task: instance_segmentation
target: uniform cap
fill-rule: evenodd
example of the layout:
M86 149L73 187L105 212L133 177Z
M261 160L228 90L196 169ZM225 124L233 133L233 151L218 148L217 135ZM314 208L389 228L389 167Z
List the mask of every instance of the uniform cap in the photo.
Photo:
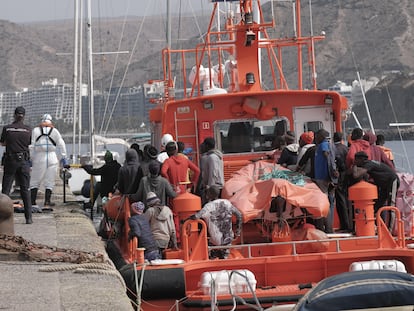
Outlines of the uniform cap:
M25 108L21 106L17 106L19 107L16 107L15 111L15 115L23 115L24 117L25 113Z

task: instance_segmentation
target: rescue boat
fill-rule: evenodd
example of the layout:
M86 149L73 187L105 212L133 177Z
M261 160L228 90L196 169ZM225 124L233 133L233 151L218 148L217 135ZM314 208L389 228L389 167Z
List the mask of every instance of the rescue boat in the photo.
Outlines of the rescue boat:
M295 132L298 138L305 131L316 131L323 128L331 134L342 131L342 124L346 117L348 106L346 98L333 91L319 90L316 83L315 44L324 39L324 35L303 36L301 30L301 1L293 1L294 33L293 37L270 38L268 29L275 26L275 21L262 11L260 0L213 1L214 6L207 32L202 43L191 49L163 49L162 56L164 75L162 79L149 81L145 90L154 105L150 112L153 145L160 148L162 134L169 133L193 151L188 156L198 165L200 160L200 145L206 137L215 137L218 149L223 153L226 184L222 195L233 203L243 214L242 234L230 247L230 256L226 259L209 259L209 252L216 247L209 246L206 224L202 221L187 219L202 207L200 197L188 192L182 193L174 200L174 211L180 221L180 250L166 250L163 260L148 262L143 261L143 250L137 248L137 239L128 240L130 210L127 197L114 196L104 207L105 214L119 228L109 239L117 248L125 263L120 270L139 308L146 310L260 310L295 304L312 288L324 279L350 271L355 265L361 269L396 270L402 273L414 274L414 251L411 236L404 231L404 222L398 209L384 206L382 210L393 210L396 215L395 231L390 232L380 217L374 217L373 206L377 193L374 185L362 181L349 189L355 212L355 233L326 235L306 225L306 219L328 216L329 200L309 178L280 167L270 155L274 153L273 138L283 135L289 130ZM283 68L283 56L292 52L297 58L297 78L294 89L289 87ZM302 68L306 59L311 70L312 85L304 88ZM225 24L217 27L219 4L236 10L227 12ZM264 88L261 79L263 67L272 78L271 88ZM283 210L272 208L275 198L282 198ZM269 62L265 65L261 63L265 59Z

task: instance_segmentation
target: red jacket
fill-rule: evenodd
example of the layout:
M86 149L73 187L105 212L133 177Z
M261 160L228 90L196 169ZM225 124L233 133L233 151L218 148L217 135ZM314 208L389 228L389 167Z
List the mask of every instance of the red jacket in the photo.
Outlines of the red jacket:
M200 170L192 161L185 157L174 155L165 160L161 168L161 175L167 179L173 187L176 192L182 193L186 191L187 187L188 169L190 169L193 173L191 182L195 188L196 187L200 174Z

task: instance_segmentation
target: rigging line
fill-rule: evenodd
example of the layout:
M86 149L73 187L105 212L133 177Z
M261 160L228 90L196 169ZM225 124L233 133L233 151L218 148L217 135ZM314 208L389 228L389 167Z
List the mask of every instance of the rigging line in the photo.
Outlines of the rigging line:
M114 101L114 105L113 106L108 120L112 120L111 119L113 114L117 103L117 101L120 95L122 87L124 82L133 56L137 46L138 42L138 40L142 31L143 26L146 18L151 1L148 1L145 10L143 18L140 26L136 36L132 51L128 60L127 66L124 73L121 83L117 92L116 97ZM106 134L108 130L109 125L109 121L108 121L104 132Z
M104 114L99 132L100 136L102 134L103 126L105 122L106 114L106 112L110 109L108 109L110 97L111 92L115 75L116 70L118 63L119 55L120 54L116 53L115 61L112 73L111 78L108 94L108 96L105 105ZM127 8L125 13L123 22L122 26L121 35L118 44L118 51L122 50L121 49L121 46L124 34L127 20L128 13L130 8L130 0L128 0L127 4ZM109 119L108 122L109 124Z
M204 42L203 34L200 26L196 15L194 9L193 5L191 4L191 0L188 0L188 3L190 7L191 12L195 21L196 26L199 34L199 39L201 38L203 41ZM203 13L202 16L204 16ZM203 3L202 1L201 3Z
M370 128L371 126L371 130L375 135L375 132L370 113L368 104L366 100L365 94L365 90L361 82L360 76L360 72L357 65L354 53L352 47L349 34L348 28L344 22L345 33L346 35L346 42L350 51L353 64L357 74L358 79L358 83L360 84L361 91L363 98L363 100L367 114L369 120ZM338 13L339 15L342 10L341 0L337 0L338 6Z

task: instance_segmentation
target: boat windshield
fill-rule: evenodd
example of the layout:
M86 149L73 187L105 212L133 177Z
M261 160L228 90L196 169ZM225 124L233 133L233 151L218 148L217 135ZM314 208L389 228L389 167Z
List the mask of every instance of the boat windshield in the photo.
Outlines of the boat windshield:
M223 120L215 122L215 135L218 143L218 147L224 154L233 153L258 152L269 151L274 149L273 142L275 137L285 134L287 127L287 119L277 118L279 119L263 120Z

